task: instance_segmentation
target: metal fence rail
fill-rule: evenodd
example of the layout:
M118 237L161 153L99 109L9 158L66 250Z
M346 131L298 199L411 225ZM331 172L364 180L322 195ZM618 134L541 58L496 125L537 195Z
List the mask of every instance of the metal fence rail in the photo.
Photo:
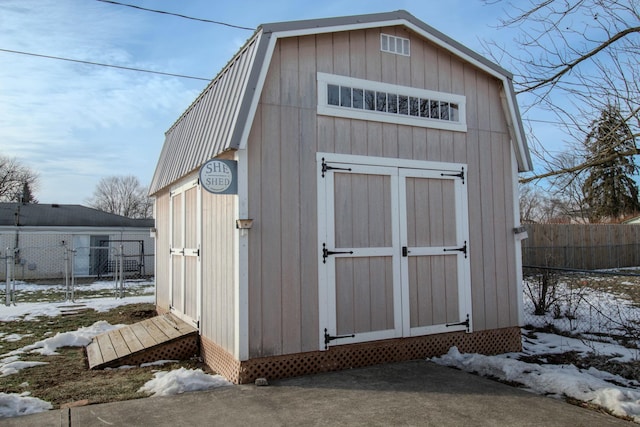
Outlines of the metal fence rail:
M79 284L85 284L97 281L113 281L114 295L120 298L125 296L126 281L149 278L153 276L154 255L145 252L139 240L102 242L97 246L82 246L74 247L65 241L58 245L25 247L15 248L11 247L0 249L0 281L4 280L4 286L0 288L0 295L4 294L2 299L5 305L15 304L17 300L16 283L22 282L40 284L61 284L64 289L63 299L73 301Z

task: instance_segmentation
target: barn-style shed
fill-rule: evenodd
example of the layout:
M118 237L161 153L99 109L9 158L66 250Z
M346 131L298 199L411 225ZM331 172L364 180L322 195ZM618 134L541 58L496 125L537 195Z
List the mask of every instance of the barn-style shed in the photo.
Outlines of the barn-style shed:
M274 378L444 354L453 345L466 352L494 353L520 350L521 296L519 216L517 198L517 174L532 167L513 90L511 74L402 10L386 13L262 25L168 131L150 189L155 198L157 307L162 312L170 311L199 327L202 356L208 365L234 382L249 382L258 377ZM227 180L237 183L235 194L217 194ZM208 178L217 167L224 174Z

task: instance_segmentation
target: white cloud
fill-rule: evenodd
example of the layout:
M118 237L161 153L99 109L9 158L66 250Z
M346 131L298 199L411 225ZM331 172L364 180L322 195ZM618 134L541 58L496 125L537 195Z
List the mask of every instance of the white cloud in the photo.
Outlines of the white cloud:
M36 196L43 202L81 203L89 197L100 178L110 175L137 174L142 182L149 182L164 138L163 132L198 93L199 88L189 87L180 79L1 52L0 61L10 66L0 66L0 138L3 154L16 157L40 174L41 182ZM123 8L107 7L96 2L43 1L25 4L22 0L10 0L0 5L0 48L145 69L162 68L157 64L134 58L136 52L144 59L144 50L135 51L146 44L143 35L147 26L146 15L125 13Z

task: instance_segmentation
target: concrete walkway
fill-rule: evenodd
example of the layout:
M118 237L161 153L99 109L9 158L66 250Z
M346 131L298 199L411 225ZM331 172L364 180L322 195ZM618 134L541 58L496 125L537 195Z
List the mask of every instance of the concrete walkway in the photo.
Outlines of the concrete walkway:
M205 392L188 393L171 397L158 397L80 407L0 420L1 426L70 426L74 427L95 426L258 426L390 426L408 425L415 426L630 426L637 425L605 414L571 405L559 400L537 395L490 380L425 361L412 361L276 381L265 387L250 385L225 387Z

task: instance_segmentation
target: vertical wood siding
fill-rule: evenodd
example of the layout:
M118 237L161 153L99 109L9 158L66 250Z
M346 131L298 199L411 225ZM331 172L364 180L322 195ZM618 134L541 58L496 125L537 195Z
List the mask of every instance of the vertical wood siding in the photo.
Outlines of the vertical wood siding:
M234 236L235 231L234 204L235 196L225 195L214 195L202 190L202 243L200 259L202 271L202 307L201 334L222 347L230 353L234 353L235 318L234 283Z
M249 257L249 349L251 357L256 357L316 350L318 339L318 315L317 276L318 258L315 153L319 151L447 162L467 163L470 231L469 250L471 261L473 323L476 330L517 326L515 285L516 279L514 252L511 149L500 100L500 82L438 48L411 32L399 27L364 30L282 39L277 43L248 142L250 216L256 221L250 234ZM462 133L316 115L316 72L322 72L465 95L468 132ZM411 57L380 52L380 32L411 39Z

